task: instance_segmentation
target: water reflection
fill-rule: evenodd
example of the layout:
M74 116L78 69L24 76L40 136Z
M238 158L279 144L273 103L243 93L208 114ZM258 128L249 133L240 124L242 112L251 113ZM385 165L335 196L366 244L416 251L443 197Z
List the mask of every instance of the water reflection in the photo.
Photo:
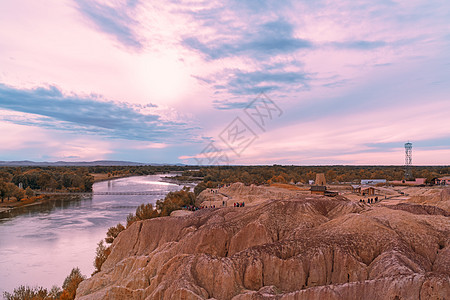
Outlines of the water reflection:
M82 202L91 201L92 203L92 196L70 195L72 196L63 196L53 197L52 201L45 202L41 204L24 207L17 208L8 212L4 212L0 213L0 224L9 221L9 219L16 217L20 215L26 215L30 217L37 215L42 215L49 214L53 211L59 209L66 209L74 207L78 207L82 205Z
M37 206L32 206L10 213L8 218L0 220L0 298L4 291L11 291L20 284L37 285L49 288L53 285L61 286L64 279L73 267L78 266L84 275L90 275L94 269L92 264L95 254L96 244L104 238L108 228L115 225L119 222L125 223L127 214L135 212L136 207L143 203L153 203L164 196L146 195L95 195L79 197L65 197ZM180 189L179 185L160 181L161 175L154 175L125 178L95 183L94 192L132 192L154 191L166 193Z

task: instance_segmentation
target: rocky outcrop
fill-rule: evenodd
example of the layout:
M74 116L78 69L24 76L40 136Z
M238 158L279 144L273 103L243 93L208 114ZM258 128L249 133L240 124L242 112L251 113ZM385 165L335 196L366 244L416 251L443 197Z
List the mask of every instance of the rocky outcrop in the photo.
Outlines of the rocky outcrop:
M414 189L410 188L406 191L409 192L411 197L405 201L408 203L414 203L424 205L432 206L440 208L448 212L450 209L450 188L418 188Z
M182 217L166 217L137 222L121 233L112 245L112 251L99 273L81 283L77 291L77 299L306 299L446 299L450 293L450 219L442 214L417 214L401 209L396 210L386 207L371 207L366 204L352 202L342 197L330 198L306 195L290 199L269 201L256 206L244 207L228 207L217 209L204 209Z

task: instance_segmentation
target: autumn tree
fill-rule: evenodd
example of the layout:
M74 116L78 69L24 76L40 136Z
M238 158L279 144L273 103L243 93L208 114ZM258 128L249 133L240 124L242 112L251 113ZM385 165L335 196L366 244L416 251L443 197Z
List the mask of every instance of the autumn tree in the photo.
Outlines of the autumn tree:
M12 195L12 196L16 198L17 201L19 201L24 198L26 193L25 194L25 190L14 185L14 189Z
M105 246L105 245L102 239L97 245L96 252L96 256L94 260L94 264L95 270L93 274L92 275L97 273L100 272L102 264L105 262L111 251L110 247Z
M277 176L273 176L270 180L270 182L282 183L286 183L286 181L285 177L281 176L283 175L279 175Z
M204 190L207 188L205 183L203 182L201 182L195 186L194 189L194 194L197 196Z
M132 224L137 221L154 218L159 217L159 214L157 210L153 208L153 205L149 203L150 204L141 204L136 210L136 214L134 215L132 214L128 215L127 220L127 229ZM114 228L113 231L115 230Z
M60 291L59 287L54 286L50 291L45 288L41 287L31 287L22 285L17 288L16 287L12 293L4 292L3 297L7 300L55 300L59 299Z
M161 216L169 216L172 211L180 209L184 206L195 205L195 196L193 192L190 192L190 188L185 186L182 190L174 192L169 192L166 196L164 200L158 200L156 204L157 208L161 211Z
M6 197L6 181L5 183L1 177L0 180L0 193L1 201L4 202L4 197Z
M52 177L51 176L48 172L41 172L37 181L37 183L40 187L42 191L50 186Z
M5 195L8 199L9 202L11 195L12 197L15 191L17 187L18 188L14 183L13 183L9 182L5 184Z
M78 286L82 281L86 279L86 277L82 275L80 269L77 267L72 269L71 273L65 279L62 287L63 289L59 299L62 300L71 300L75 299L76 293Z
M32 197L34 196L34 192L29 186L25 189L25 193L28 198Z
M335 181L336 176L336 172L333 170L328 170L325 175L325 177L328 183L329 181L330 183Z
M13 176L8 172L2 171L0 173L0 180L3 180L5 182L10 182Z
M109 228L107 233L107 237L105 239L106 243L107 243L111 244L114 240L119 234L121 232L126 229L125 228L121 223L120 223L115 226Z

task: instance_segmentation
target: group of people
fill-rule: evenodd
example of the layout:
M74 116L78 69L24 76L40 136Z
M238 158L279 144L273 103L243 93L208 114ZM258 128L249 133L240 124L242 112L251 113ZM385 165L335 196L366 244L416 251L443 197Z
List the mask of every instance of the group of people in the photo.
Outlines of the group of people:
M206 206L201 206L200 209L209 208L215 208L215 205L209 205L211 206L204 205Z
M244 207L245 205L245 203L243 202L239 203L241 202L235 202L234 205L234 207Z
M231 186L231 184L221 184L223 185L219 185L218 184L217 189L210 188L208 189L209 193L215 194L219 194L219 189L222 188Z
M182 209L185 209L191 211L196 211L200 209L201 208L191 205L186 205L182 207L184 208Z
M368 198L367 201L368 204L372 204L378 202L378 196L374 198ZM360 201L358 202L366 203L366 200L364 199L360 199Z
M218 188L229 187L231 186L231 183L227 183L229 184L221 184L217 186Z

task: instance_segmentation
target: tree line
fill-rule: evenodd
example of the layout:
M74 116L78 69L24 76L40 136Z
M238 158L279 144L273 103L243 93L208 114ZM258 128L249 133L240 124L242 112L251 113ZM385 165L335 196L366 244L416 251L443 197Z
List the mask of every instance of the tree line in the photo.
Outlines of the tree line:
M403 166L291 166L274 165L270 166L226 166L204 167L183 172L182 178L190 177L195 178L201 177L202 181L196 186L195 193L197 194L206 188L213 188L225 184L237 182L241 182L248 185L253 184L259 185L264 184L269 184L274 182L285 183L300 183L307 184L310 180L314 180L317 173L324 173L328 183L359 183L361 179L385 179L389 181L406 179L404 177L405 171ZM432 183L433 179L450 173L450 166L412 166L412 178L426 178L426 183Z
M0 167L0 195L2 203L6 197L8 200L12 197L20 200L26 196L31 197L34 190L46 191L91 192L94 181L92 174L105 174L112 176L152 175L162 173L167 173L177 171L186 171L191 167L185 166L170 165L166 166L161 166L91 166L87 167L65 166L33 167Z
M33 190L46 191L54 191L61 190L77 192L87 192L92 191L93 177L89 174L87 169L83 168L21 168L23 167L13 168L5 167L0 169L0 196L3 203L5 198L15 197L18 201L26 196L30 197L34 194Z
M166 173L180 171L185 171L193 167L179 165L162 165L158 166L146 165L140 166L93 166L87 167L88 172L92 174L93 173L108 174L108 173L115 174L119 174L142 175L153 175L162 173Z

